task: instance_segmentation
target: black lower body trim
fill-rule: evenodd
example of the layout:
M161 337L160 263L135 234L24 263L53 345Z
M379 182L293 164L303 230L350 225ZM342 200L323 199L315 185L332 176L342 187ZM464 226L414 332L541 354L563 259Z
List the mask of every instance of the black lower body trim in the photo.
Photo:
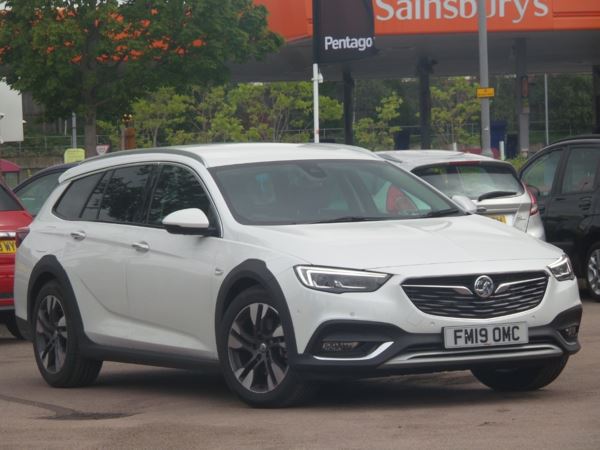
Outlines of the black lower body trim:
M461 352L444 350L443 333L409 333L397 327L382 323L378 324L356 321L350 328L348 321L338 322L329 322L320 327L311 339L307 348L309 352L318 350L318 344L322 341L324 336L335 336L349 340L373 339L382 342L394 342L384 351L371 359L350 358L343 356L338 359L328 359L319 354L306 353L299 355L290 362L294 369L302 373L307 377L369 377L396 374L423 373L453 370L465 370L485 366L514 365L517 361L519 365L535 364L544 359L549 359L548 353L529 354L523 349L523 358L517 354L521 349L517 347L497 347L497 352L493 352L479 361L475 358L461 360L459 357L451 361L440 360L416 361L410 364L394 366L384 364L395 358L414 353L435 353L450 357L459 356ZM570 340L566 339L560 331L573 326L579 327L582 313L581 305L562 312L549 325L529 328L529 345L554 348L563 355L571 355L579 351L581 347L576 337ZM514 359L506 358L514 351ZM348 332L352 327L354 334Z

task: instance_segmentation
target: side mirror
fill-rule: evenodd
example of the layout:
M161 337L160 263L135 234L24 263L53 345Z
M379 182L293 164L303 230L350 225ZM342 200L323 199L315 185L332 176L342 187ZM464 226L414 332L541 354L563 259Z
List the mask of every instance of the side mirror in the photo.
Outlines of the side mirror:
M192 235L209 236L215 235L215 229L210 227L209 220L204 212L197 208L189 208L172 212L163 219L162 223L170 234Z
M470 214L476 214L478 210L477 205L469 198L463 195L453 195L452 199L458 206L466 212Z

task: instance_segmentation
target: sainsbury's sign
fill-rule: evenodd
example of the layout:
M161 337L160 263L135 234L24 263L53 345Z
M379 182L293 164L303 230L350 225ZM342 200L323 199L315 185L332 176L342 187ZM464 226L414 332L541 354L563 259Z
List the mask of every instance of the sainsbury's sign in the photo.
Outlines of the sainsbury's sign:
M381 34L423 33L442 32L468 32L477 30L478 6L478 0L373 0L376 23L376 33ZM551 0L487 0L486 9L488 20L488 28L492 31L533 30L551 28L552 19Z

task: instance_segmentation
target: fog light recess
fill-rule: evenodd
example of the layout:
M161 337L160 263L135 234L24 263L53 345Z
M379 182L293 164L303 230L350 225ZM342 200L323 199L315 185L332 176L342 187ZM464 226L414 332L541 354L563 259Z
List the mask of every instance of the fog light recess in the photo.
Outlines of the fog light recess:
M337 340L324 340L319 344L317 355L319 356L337 358L356 358L366 356L377 348L380 343L376 342L347 341Z
M565 328L560 331L561 334L566 340L571 341L576 340L578 336L579 330L579 325L573 325L566 328Z

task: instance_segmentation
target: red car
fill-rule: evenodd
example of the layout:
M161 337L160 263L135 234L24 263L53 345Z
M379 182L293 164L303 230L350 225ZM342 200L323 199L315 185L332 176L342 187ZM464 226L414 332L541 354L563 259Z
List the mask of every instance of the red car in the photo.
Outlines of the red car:
M16 338L23 338L18 328L15 319L13 294L14 274L15 256L16 246L15 242L16 236L16 231L20 228L28 226L33 219L10 189L0 183L0 323L4 323L8 329Z

